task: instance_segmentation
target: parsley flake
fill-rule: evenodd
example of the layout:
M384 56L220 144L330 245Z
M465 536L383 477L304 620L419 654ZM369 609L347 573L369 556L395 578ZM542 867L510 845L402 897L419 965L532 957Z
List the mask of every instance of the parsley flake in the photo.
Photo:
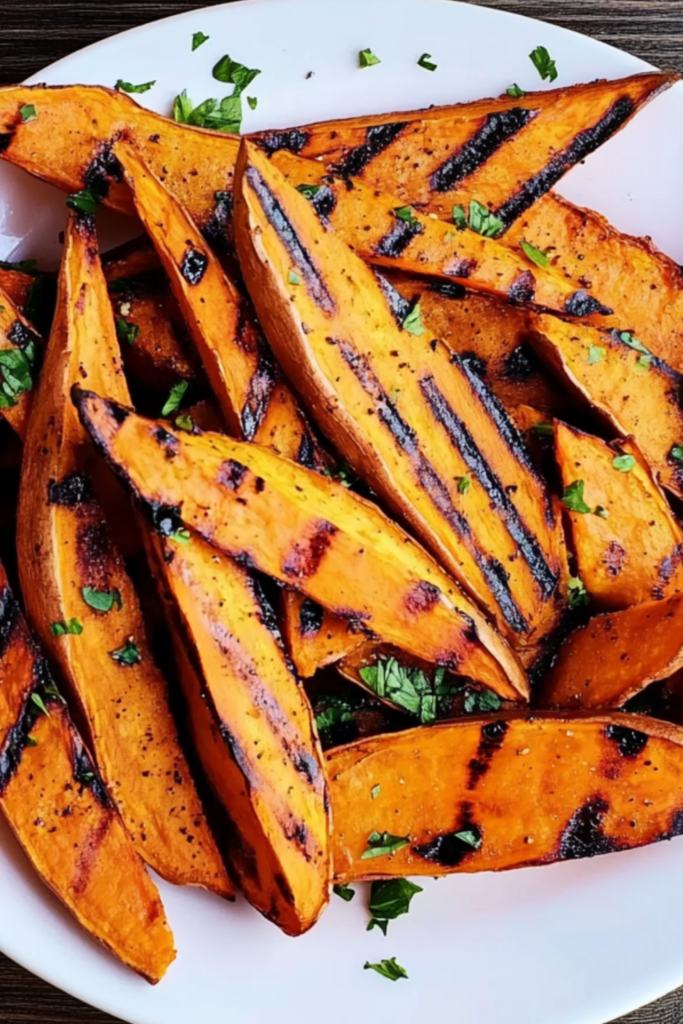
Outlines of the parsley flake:
M583 480L576 480L567 486L564 490L562 501L565 506L571 511L583 514L587 514L591 512L591 508L586 503L583 496L585 484Z
M464 230L467 226L467 217L463 205L457 205L453 207L452 216L453 221L458 230Z
M381 63L380 59L374 54L370 48L367 48L359 51L358 60L359 58L359 68L366 68Z
M192 39L192 52L193 52L206 42L211 37L199 31L193 34Z
M454 836L462 842L474 849L478 849L481 845L482 841L479 833L471 830L463 830L453 834Z
M173 413L179 410L189 386L189 381L183 380L172 386L170 390L169 395L161 410L161 417L168 417Z
M37 118L37 114L35 106L31 104L25 104L18 109L23 123L27 123Z
M630 332L624 332L614 331L613 334L622 343L644 355L651 355L650 351Z
M617 456L612 460L612 467L621 472L628 473L635 466L636 461L634 456L626 454L626 455Z
M80 635L83 631L83 627L78 618L74 617L66 622L62 621L52 623L50 629L53 636L74 635Z
M316 713L315 719L316 727L322 743L325 748L346 741L350 738L350 727L354 721L351 706L341 698L332 698L321 710Z
M669 458L683 465L683 445L674 445L671 449L669 453Z
M147 92L156 84L156 80L136 85L118 78L115 87L116 91L122 91L129 94L139 94Z
M469 213L468 222L470 229L483 236L493 238L498 237L504 229L504 224L499 218L476 200L471 200L469 207Z
M365 970L372 969L382 976L390 980L395 981L402 979L408 979L408 973L401 965L397 963L396 958L394 957L388 959L384 959L377 963L366 962L364 965Z
M393 213L399 219L409 224L418 224L420 223L418 219L415 215L412 206L407 205L399 208L394 208Z
M87 586L81 590L83 599L88 606L97 611L105 614L109 612L115 607L120 610L122 607L122 600L120 592L117 588L110 590L99 590L93 587Z
M609 513L607 509L601 505L597 505L593 511L593 514L602 518L606 519L609 517Z
M97 211L98 199L90 189L84 189L68 196L66 200L67 207L80 213L89 214L93 214Z
M174 99L172 111L172 117L177 122L203 128L230 133L239 133L242 118L241 98L239 94L225 97L221 100L211 97L194 107L185 90Z
M356 893L354 889L347 884L344 885L336 884L333 887L333 893L346 902L352 901Z
M570 577L568 581L568 591L569 605L571 609L577 609L588 606L590 599L588 593L581 579L577 577Z
M465 687L464 710L467 714L478 713L484 713L499 710L502 703L501 698L494 691L487 688L481 688Z
M437 65L433 63L431 59L432 55L428 53L423 53L417 62L418 65L423 68L430 71L434 71L437 69Z
M10 408L16 405L21 394L31 390L34 384L34 373L37 366L38 354L35 342L31 340L21 347L0 350L0 408Z
M544 252L525 240L520 240L520 247L528 258L536 265L541 268L546 268L550 263L550 257Z
M189 530L183 528L176 531L170 535L169 539L178 543L182 544L186 544L190 543L191 539L191 535Z
M460 494L466 494L469 492L471 484L471 479L468 475L457 477L458 484L457 485L457 489Z
M215 65L212 71L212 75L216 80L226 84L234 84L233 96L239 97L243 92L261 72L259 69L250 69L236 61L232 60L229 55L224 55Z
M381 784L377 784L372 787L371 792L371 799L374 800L380 795L381 789Z
M537 46L529 55L532 62L537 69L542 80L549 80L551 83L557 79L558 75L555 61L551 58L547 49L543 46Z
M517 83L513 83L506 91L507 95L514 98L521 98L526 96L526 92L517 85Z
M378 926L386 936L389 921L409 913L411 901L416 894L424 891L421 887L403 878L396 878L388 880L373 881L368 907L372 916L367 927L368 932Z
M26 746L31 747L36 747L39 745L36 739L29 735L26 737L25 742Z
M605 357L607 350L601 346L590 345L589 347L587 361L590 366L600 362Z
M639 373L648 373L653 357L650 355L642 355L636 360L635 367L635 371Z
M391 855L395 853L409 844L409 837L402 837L393 835L386 831L382 833L373 830L367 840L368 849L363 852L360 859L373 859L380 856Z
M256 110L258 103L258 97L253 97L247 96L247 102L251 110Z
M195 427L195 422L191 415L187 414L182 414L175 417L174 423L176 427L190 433L194 433Z
M13 261L8 261L0 260L0 268L7 270L14 270L25 273L31 273L35 271L37 266L37 259L25 259L27 260Z
M315 197L320 190L322 186L313 184L304 183L296 186L296 190L306 198L310 200Z
M446 681L444 668L436 668L433 681L428 677L422 669L401 664L393 657L379 657L374 664L361 667L359 671L360 676L365 685L380 698L388 701L418 717L423 725L435 721L444 708L444 704L460 688L456 685Z
M422 322L420 304L418 300L414 305L403 320L401 325L404 330L415 336L420 336L425 333L425 328Z
M301 284L302 280L300 276L294 271L290 270L288 274L288 282L292 285L296 286Z
M126 343L133 346L139 335L139 325L131 323L122 317L117 317L115 322L117 338L120 344Z
M36 692L31 694L31 700L39 709L42 713L48 717L50 717L49 711L42 697Z
M132 636L126 640L122 647L110 652L110 657L118 664L126 666L131 666L141 662L141 654Z
M544 422L539 422L533 425L533 429L539 437L554 437L554 428L552 423Z

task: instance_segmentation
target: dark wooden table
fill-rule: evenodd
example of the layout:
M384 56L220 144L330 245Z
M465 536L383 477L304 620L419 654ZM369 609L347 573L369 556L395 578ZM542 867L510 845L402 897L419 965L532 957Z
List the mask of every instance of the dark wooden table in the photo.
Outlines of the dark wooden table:
M161 0L0 0L0 84L18 81L68 53L117 32L164 16L211 5L210 0L201 3ZM662 68L683 71L683 0L476 0L481 4L543 19L595 37L626 50ZM33 977L0 955L0 1024L115 1024L114 1018L87 1007ZM683 989L622 1019L623 1024L683 1024Z

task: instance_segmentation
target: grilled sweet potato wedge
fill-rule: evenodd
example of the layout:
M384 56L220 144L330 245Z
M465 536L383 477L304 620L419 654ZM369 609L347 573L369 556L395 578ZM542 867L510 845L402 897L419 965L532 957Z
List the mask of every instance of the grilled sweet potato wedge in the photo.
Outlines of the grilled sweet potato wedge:
M334 615L315 602L293 591L284 591L283 596L283 614L282 619L283 637L298 674L304 678L311 678L317 670L338 661L365 641L363 633L347 620Z
M555 452L566 494L574 494L575 500L568 499L565 512L570 522L579 575L598 608L614 610L662 598L680 591L683 584L683 533L638 447L630 440L611 444L557 421L555 425ZM583 483L582 498L575 493L577 481Z
M199 885L227 896L234 893L207 822L169 709L166 681L153 661L136 592L110 535L93 483L94 453L68 395L73 382L87 380L108 393L129 396L119 362L114 322L98 257L94 220L89 216L71 214L67 226L57 312L26 443L18 520L17 548L22 589L31 621L62 672L88 730L88 740L111 797L142 858L165 879L180 884Z
M156 547L172 613L181 628L173 633L192 651L191 668L180 663L195 745L212 786L227 811L236 833L230 845L231 860L244 893L253 905L286 932L297 936L312 926L328 901L331 868L326 788L321 753L306 695L287 663L279 638L275 616L257 580L193 533L190 543L180 546L160 539Z
M147 235L141 235L103 253L101 257L102 269L106 280L109 286L122 279L133 279L161 270L161 264L152 242Z
M73 396L84 425L121 480L158 516L159 511L195 530L216 547L299 591L368 632L426 660L455 668L508 697L528 696L527 683L513 653L433 560L377 508L338 483L279 456L265 448L209 433L200 436L168 429L165 424L143 418L92 393L74 387Z
M6 293L0 290L0 416L4 417L21 439L25 439L39 363L42 353L42 340Z
M332 173L356 177L373 189L398 192L402 199L449 220L453 205L478 201L492 209L507 227L573 167L609 139L647 102L672 85L680 76L650 72L612 81L600 81L556 89L426 109L316 123L298 128L261 132L254 136L267 151L288 150L306 158L320 160Z
M396 323L396 300L342 240L324 230L305 198L297 193L253 145L245 145L236 173L235 238L241 266L268 339L290 379L294 381L324 433L358 473L404 519L454 577L480 602L515 646L529 647L556 625L559 575L558 529L547 494L511 424L480 378L422 326L417 307L411 315L399 309Z
M595 616L583 627L570 634L563 644L556 662L541 687L541 700L544 707L580 708L618 707L651 683L667 678L683 666L683 595L676 594L665 599Z
M652 356L637 338L629 332L604 329L566 321L550 315L532 315L530 339L539 354L563 379L573 392L600 413L617 434L634 438L660 483L674 494L683 496L683 451L680 460L676 457L683 436L683 411L679 403L683 377L658 358Z
M504 715L449 723L366 739L328 752L327 763L334 824L334 875L339 883L374 878L498 870L580 858L632 848L680 834L683 791L683 728L640 716L614 713L589 717L545 713L527 719Z
M173 937L167 924L159 895L128 838L120 818L52 680L49 667L32 639L9 587L4 568L0 564L0 808L40 878L70 910L82 926L126 964L154 984L159 981L174 958Z

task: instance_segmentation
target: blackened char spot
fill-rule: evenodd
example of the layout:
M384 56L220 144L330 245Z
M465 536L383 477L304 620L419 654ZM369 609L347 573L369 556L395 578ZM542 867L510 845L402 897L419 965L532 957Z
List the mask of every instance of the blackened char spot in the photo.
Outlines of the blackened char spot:
M229 250L228 237L228 232L233 213L234 197L232 192L224 191L215 191L214 196L214 208L208 221L202 231L202 235L215 251L224 254Z
M130 414L130 411L122 406L112 402L108 402L106 405L112 417L119 425L123 424Z
M73 779L80 786L90 789L97 800L103 807L110 809L114 806L108 794L104 784L83 746L79 737L75 733L72 737L73 757Z
M504 366L504 373L510 380L525 381L540 372L541 364L532 347L526 343L522 343L514 348L507 357Z
M450 262L444 265L443 269L444 273L451 277L465 280L469 278L472 272L476 269L477 261L472 258L466 258L456 257Z
M455 282L441 281L435 281L430 284L430 290L453 300L461 300L467 297L467 292L464 286Z
M411 614L417 615L429 611L438 601L441 595L440 589L436 586L426 581L420 581L411 588L406 595L404 601L406 607Z
M257 365L255 371L250 380L245 401L241 413L241 421L244 440L252 441L263 421L269 406L278 373L272 354L259 330L257 336L256 346L257 350Z
M180 506L173 506L165 505L154 502L149 502L146 506L154 530L162 536L168 537L172 536L184 527L180 514Z
M273 636L280 640L281 636L278 620L274 605L268 594L268 579L261 574L256 572L251 572L249 579L249 585L255 599L259 607L261 620L263 624Z
M515 279L508 290L508 296L509 302L513 305L525 305L533 301L535 294L536 282L533 273L529 270L525 270Z
M87 169L84 176L84 188L89 190L99 199L106 198L112 181L117 182L122 181L122 170L120 162L113 153L111 144L103 143L95 157Z
M665 557L659 565L658 574L658 581L654 586L652 592L653 599L660 600L665 596L665 591L671 580L683 561L683 545L680 544L675 546L671 554Z
M366 141L350 150L342 160L332 168L335 172L345 176L356 176L377 156L396 140L408 122L395 122L370 126L366 131Z
M571 315L579 317L585 317L597 313L601 315L608 316L614 313L612 309L601 304L595 297L591 295L584 289L579 289L571 294L566 301L564 306L564 310Z
M84 473L74 472L69 474L60 481L50 480L48 484L48 503L72 509L81 504L88 503L94 500L94 496L89 479Z
M497 475L493 471L464 423L451 407L437 385L433 377L429 376L420 381L420 387L431 408L434 415L444 428L453 446L457 449L470 470L487 493L492 507L498 511L509 533L529 567L545 599L549 598L555 591L558 581L557 575L546 562L543 550L537 539L524 523ZM481 389L485 387L480 378L473 374L469 374L467 379L477 381Z
M220 484L233 491L237 491L241 485L247 472L247 467L237 461L229 458L222 463L218 473L217 479Z
M0 660L2 659L11 641L14 630L20 618L20 613L18 604L8 586L5 586L0 594Z
M22 349L26 348L31 342L37 343L41 342L40 336L34 331L17 319L12 325L7 336L9 341L14 345Z
M467 351L460 354L460 359L468 364L469 368L478 376L484 379L487 373L487 364L486 360L473 351Z
M500 749L508 728L507 722L497 721L482 726L479 745L475 757L469 762L469 775L466 787L470 790L475 789L480 779L485 775L496 752Z
M387 234L382 237L375 247L375 251L378 256L390 258L396 258L404 251L414 238L424 232L424 226L418 221L407 221L397 218Z
M310 785L314 785L319 777L320 771L318 764L314 756L303 748L297 750L293 750L291 755L294 768L300 774L308 781Z
M337 532L337 527L326 520L322 519L314 522L310 536L296 542L284 560L282 568L284 574L291 578L308 578L315 575L334 536Z
M615 839L605 835L602 829L602 822L609 808L608 804L601 796L596 796L587 802L572 815L560 838L558 856L562 859L581 859L620 850L620 843Z
M475 853L481 844L482 836L481 829L472 821L470 804L466 802L462 805L460 825L451 832L437 836L427 844L411 847L412 852L436 864L449 868L457 867L467 857ZM475 846L460 837L463 832L471 833L475 841Z
M304 279L308 292L319 307L329 313L334 313L336 305L321 275L285 213L280 203L263 178L257 168L248 166L246 176L250 186L256 195L269 222L277 234Z
M299 617L299 628L300 632L303 637L311 637L317 635L322 626L324 612L322 607L310 598L305 598L300 606Z
M6 152L9 148L13 140L14 134L13 132L5 132L0 134L0 153Z
M0 749L0 795L3 794L20 765L24 749L28 746L28 739L38 717L42 713L38 706L32 699L32 694L37 691L33 690L26 694L25 700L19 716L14 725L10 728Z
M506 226L510 225L536 201L553 187L567 171L599 147L619 129L635 110L635 104L630 97L625 96L618 99L602 117L592 126L577 134L566 148L553 156L543 169L526 181L516 193L494 211Z
M515 135L538 114L538 110L528 110L515 107L510 110L487 114L483 124L470 139L457 149L432 175L430 181L431 188L437 192L445 192L451 190L485 163L507 140Z
M635 757L642 752L646 745L649 737L644 733L640 731L626 727L611 724L606 727L605 734L607 738L617 743L621 757Z
M154 439L161 447L165 449L167 458L173 458L177 453L179 445L178 439L171 433L163 427L157 427L154 432Z
M376 279L385 298L390 311L398 324L402 325L411 309L411 302L403 297L401 294L383 275L376 273Z
M316 447L312 436L308 430L304 429L302 432L298 452L297 450L296 460L299 464L307 468L313 469L317 468Z
M208 258L206 254L190 246L185 251L180 267L180 272L183 277L190 285L194 286L200 283L205 273L208 266Z
M334 210L337 203L336 194L327 186L323 184L311 198L310 202L319 218L323 221L327 221Z
M623 570L627 557L627 552L619 543L613 540L610 543L603 556L602 561L606 568L607 575L614 578L618 576Z
M309 134L299 129L293 129L286 131L273 131L265 134L257 140L260 147L270 154L280 150L285 150L297 154L301 152L308 142Z

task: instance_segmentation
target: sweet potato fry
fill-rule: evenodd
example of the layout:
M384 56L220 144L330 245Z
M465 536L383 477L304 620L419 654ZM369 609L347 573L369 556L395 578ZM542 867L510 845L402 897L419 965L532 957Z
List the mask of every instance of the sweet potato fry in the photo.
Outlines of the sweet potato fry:
M173 937L168 926L159 894L126 834L122 822L56 688L47 663L32 639L9 587L4 568L0 564L0 808L40 878L70 910L81 925L126 964L153 984L159 981L174 958Z
M590 717L541 713L527 719L506 715L449 723L366 739L328 752L327 761L334 825L334 874L339 884L373 878L496 870L543 864L629 849L681 834L683 827L683 728L653 719L615 713Z
M45 646L58 663L88 731L88 741L112 799L143 859L167 880L180 884L199 885L229 897L234 892L209 827L169 709L166 681L153 661L137 596L112 538L94 488L94 453L70 401L69 390L73 382L86 379L111 394L129 397L119 362L114 322L100 265L93 217L73 213L68 219L57 312L25 447L17 541L20 576L28 613Z
M211 434L198 435L175 431L77 387L72 390L83 424L116 473L153 514L192 528L216 547L292 587L370 633L428 661L449 666L510 698L528 695L526 680L511 650L432 559L376 507L335 482L258 446Z

